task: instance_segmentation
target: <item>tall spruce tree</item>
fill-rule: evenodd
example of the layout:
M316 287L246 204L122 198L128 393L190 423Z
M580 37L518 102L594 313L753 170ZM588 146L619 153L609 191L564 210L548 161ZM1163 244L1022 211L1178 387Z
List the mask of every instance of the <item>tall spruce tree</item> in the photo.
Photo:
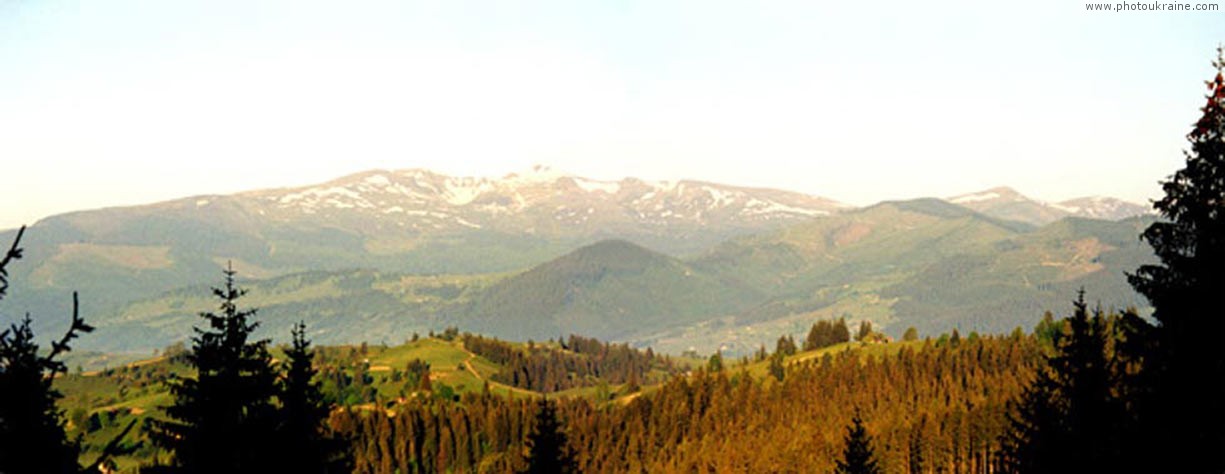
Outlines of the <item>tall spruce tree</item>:
M559 474L576 472L576 466L570 455L567 445L567 439L561 428L553 403L545 397L538 403L534 426L527 438L527 446L529 450L526 473L531 474Z
M1162 467L1170 472L1225 472L1225 343L1221 342L1225 335L1225 49L1217 48L1216 76L1207 83L1209 92L1201 116L1187 136L1190 143L1184 168L1162 183L1165 196L1153 204L1164 219L1149 226L1142 236L1153 248L1161 264L1141 266L1128 281L1151 302L1158 326L1155 330L1155 347L1146 357L1145 372L1150 395L1142 406L1143 430L1155 438L1157 452L1181 452Z
M1066 333L1057 334L1055 342L1056 352L1018 400L1010 417L1011 428L1003 441L1002 471L1024 473L1116 472L1125 467L1124 434L1129 432L1122 363L1125 359L1116 352L1122 318L1106 315L1099 307L1090 317L1082 290L1074 304L1074 315L1067 320ZM1139 318L1131 314L1125 318Z
M856 336L856 340L860 342L867 342L868 338L873 334L873 329L871 323L867 320L863 320L860 325Z
M156 423L153 438L160 446L173 452L172 467L158 470L193 473L236 473L277 472L275 456L269 456L275 446L272 441L276 435L276 408L272 400L277 393L277 379L267 347L268 340L251 340L252 333L258 326L254 309L240 310L236 301L247 292L235 285L235 273L231 267L224 269L224 286L213 289L213 294L220 300L219 313L206 312L199 315L209 324L206 329L195 328L192 350L186 358L196 371L196 377L172 380L170 388L175 404L164 408L169 419Z
M850 332L844 317L843 317L834 325L834 342L837 343L850 342Z
M280 461L278 468L287 472L310 473L345 472L345 464L338 441L333 438L326 425L330 410L318 386L313 380L317 372L313 365L314 352L310 347L310 341L305 338L305 322L300 322L292 328L292 343L285 351L285 370L280 383L280 422L276 439L278 447L275 451Z
M852 425L847 428L842 459L836 461L836 474L878 474L882 472L876 461L871 437L864 426L860 416L857 412L852 419Z

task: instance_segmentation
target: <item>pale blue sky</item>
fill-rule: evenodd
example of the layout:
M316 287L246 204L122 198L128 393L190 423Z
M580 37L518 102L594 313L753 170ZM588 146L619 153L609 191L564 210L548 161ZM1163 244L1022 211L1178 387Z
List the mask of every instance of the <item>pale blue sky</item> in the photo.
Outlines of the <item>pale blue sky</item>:
M1185 132L1197 117L1216 44L1225 41L1225 12L1089 12L1078 1L680 2L458 2L59 1L0 0L0 187L5 194L0 229L60 212L260 188L308 184L371 168L429 168L453 174L499 176L542 162L574 174L600 178L695 179L797 190L862 205L889 198L954 195L1003 184L1048 201L1098 193L1142 201L1160 193L1157 181L1181 166Z

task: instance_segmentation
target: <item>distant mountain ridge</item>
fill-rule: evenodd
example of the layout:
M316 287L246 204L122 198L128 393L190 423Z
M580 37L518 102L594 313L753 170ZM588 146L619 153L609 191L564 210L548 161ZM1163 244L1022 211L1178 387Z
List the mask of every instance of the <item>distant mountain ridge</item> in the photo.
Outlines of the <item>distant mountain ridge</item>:
M1033 325L1046 310L1062 313L1079 288L1106 305L1144 307L1146 303L1128 287L1123 273L1152 260L1151 252L1134 236L1152 220L1139 218L1116 222L1071 217L1041 228L990 217L935 199L883 203L763 234L732 239L704 254L680 260L623 240L600 241L520 272L491 275L426 277L366 271L318 272L245 282L252 292L247 303L260 308L266 336L283 338L290 324L305 317L317 340L327 343L349 341L396 342L414 333L448 326L518 340L544 340L572 333L591 334L675 354L693 347L707 354L719 348L729 355L747 353L785 333L802 334L814 320L844 317L856 323L865 319L895 336L910 325L928 334L955 329L996 333ZM99 323L99 335L112 345L136 335L141 344L181 337L194 321L194 313L210 304L206 287L194 287L135 302Z
M848 207L832 200L788 191L733 186L694 181L650 182L629 178L618 181L602 181L569 175L538 165L523 173L512 173L500 179L444 176L427 170L371 171L304 188L258 191L240 194L257 214L275 219L350 218L356 215L375 215L385 225L402 231L427 233L480 229L537 234L595 232L642 231L646 229L707 225L752 228L769 221L791 221L829 214ZM197 200L200 205L208 205L208 200Z
M108 339L96 345L110 350L155 347L185 333L208 290L222 266L232 263L242 277L270 295L256 299L274 330L305 317L328 343L359 342L451 325L511 338L555 337L567 331L671 349L706 344L742 349L759 337L797 330L815 318L845 315L872 320L892 330L905 323L927 330L957 323L984 330L1008 329L1041 308L1065 299L1066 286L1084 283L1133 304L1119 275L1148 255L1133 236L1104 244L1106 237L1138 232L1136 221L1087 220L1142 214L1139 206L1107 198L1088 198L1047 205L1004 187L952 198L893 201L858 209L828 199L792 192L697 182L598 181L538 167L498 179L453 177L424 170L369 171L310 186L187 198L149 205L76 212L46 218L26 233L26 258L11 268L14 285L3 316L32 313L39 333L63 326L71 292L79 290L86 313ZM922 275L950 269L978 278L964 291L934 302L921 295L942 289L925 287ZM998 308L997 295L1028 303L975 323L975 308ZM1001 287L989 292L978 284L998 280ZM0 232L0 241L11 242L13 231ZM1073 273L1050 273L1059 268L1077 268Z
M1153 213L1149 207L1115 198L1098 196L1077 198L1055 203L1049 203L1027 197L1011 188L1005 187L997 187L983 191L951 197L947 201L994 217L1037 225L1045 225L1066 217L1077 217L1110 220L1119 220Z

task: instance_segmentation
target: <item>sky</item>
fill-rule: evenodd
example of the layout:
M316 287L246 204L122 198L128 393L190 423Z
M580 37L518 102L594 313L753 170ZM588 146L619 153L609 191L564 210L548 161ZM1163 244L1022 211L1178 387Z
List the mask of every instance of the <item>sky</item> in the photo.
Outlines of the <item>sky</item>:
M1199 114L1217 45L1225 41L1225 2L1215 11L1089 12L1080 0L1009 2L954 1L605 1L505 2L427 1L98 1L0 0L0 228L10 228L61 212L274 187L308 185L371 169L426 168L453 175L497 177L542 163L571 174L601 179L699 180L800 191L862 206L886 199L964 194L1003 184L1050 202L1087 195L1109 195L1143 203L1160 195L1159 181L1183 165L1186 133Z

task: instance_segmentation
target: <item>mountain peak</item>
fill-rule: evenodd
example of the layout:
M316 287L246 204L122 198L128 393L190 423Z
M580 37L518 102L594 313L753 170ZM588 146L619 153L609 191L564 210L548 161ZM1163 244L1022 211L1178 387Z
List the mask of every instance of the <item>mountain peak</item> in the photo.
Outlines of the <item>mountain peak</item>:
M580 263L585 267L594 265L603 268L641 268L651 264L668 261L670 257L624 239L606 239L582 247L556 260L556 262L563 262Z

